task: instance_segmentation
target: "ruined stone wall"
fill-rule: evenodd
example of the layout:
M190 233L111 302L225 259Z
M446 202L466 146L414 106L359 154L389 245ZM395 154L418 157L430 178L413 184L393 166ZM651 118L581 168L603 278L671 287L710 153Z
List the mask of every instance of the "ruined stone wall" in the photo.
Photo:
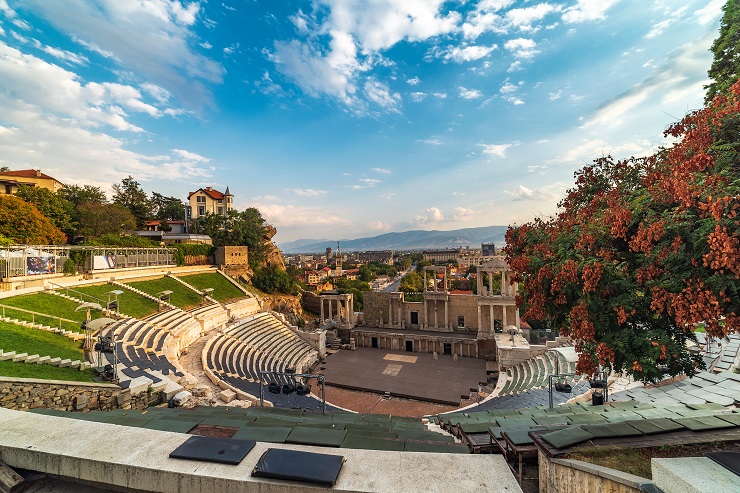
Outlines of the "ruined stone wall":
M4 377L0 377L0 407L16 410L27 410L39 408L54 409L68 411L78 411L124 409L144 409L152 404L160 402L160 396L158 392L143 392L132 396L128 389L122 390L118 385L91 383Z
M364 325L372 327L378 327L382 325L388 325L388 308L392 297L392 293L382 292L363 292L363 299Z
M458 326L458 316L464 317L464 328L466 331L477 332L478 328L478 322L477 297L473 295L450 295L449 300L449 321L454 330L463 330L463 328ZM442 312L442 317L445 315Z

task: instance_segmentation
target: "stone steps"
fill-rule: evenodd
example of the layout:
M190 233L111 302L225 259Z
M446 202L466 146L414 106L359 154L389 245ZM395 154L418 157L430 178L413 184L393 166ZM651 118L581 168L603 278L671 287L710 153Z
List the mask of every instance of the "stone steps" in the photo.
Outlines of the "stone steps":
M81 370L81 371L92 367L92 364L86 361L64 359L63 361L60 357L53 358L50 356L41 356L37 354L29 355L26 353L17 353L14 351L4 351L0 348L0 361L4 361L23 362L27 364L46 364L54 366L69 367Z

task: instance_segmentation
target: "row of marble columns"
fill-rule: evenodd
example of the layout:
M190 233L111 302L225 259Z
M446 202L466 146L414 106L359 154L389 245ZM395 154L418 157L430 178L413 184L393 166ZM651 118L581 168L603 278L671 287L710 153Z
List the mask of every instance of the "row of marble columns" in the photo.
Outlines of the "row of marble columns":
M422 328L430 328L437 329L439 328L438 311L438 304L439 300L427 300L425 297L423 304L424 316L424 320L420 322ZM444 328L448 331L450 327L449 320L448 300L442 300L444 307ZM434 310L433 321L433 325L429 323L429 309L428 304L432 301Z
M322 324L328 320L333 320L333 312L336 311L340 322L343 320L348 323L352 323L353 308L351 305L349 298L332 300L331 298L320 297L320 319ZM324 301L328 302L328 319L325 318L324 309ZM342 317L342 309L343 309L346 316ZM332 306L332 301L335 301L335 307Z
M451 344L452 348L452 353L462 357L477 357L477 341L464 342L456 341L447 342L443 340L430 339L426 338L414 338L414 352L421 353L431 353L436 352L440 354L444 353L444 343ZM372 337L378 338L378 348L386 350L405 351L405 346L406 340L403 336L355 332L353 333L359 347L372 347Z

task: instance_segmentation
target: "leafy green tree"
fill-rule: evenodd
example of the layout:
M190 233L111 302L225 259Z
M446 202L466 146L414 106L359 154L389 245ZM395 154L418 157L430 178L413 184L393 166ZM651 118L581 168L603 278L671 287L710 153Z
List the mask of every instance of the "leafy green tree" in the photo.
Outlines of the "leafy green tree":
M129 210L136 220L136 228L142 228L146 220L151 217L152 210L152 206L146 194L137 181L131 175L122 180L121 184L113 184L113 202L123 206Z
M156 192L152 192L150 201L152 208L153 216L160 220L185 220L185 206L179 198L175 197L166 197Z
M707 91L704 102L710 102L716 95L728 93L729 89L740 77L740 0L728 0L723 7L723 16L721 22L719 37L714 42L711 48L714 58L708 74L712 82L706 86Z
M76 207L83 203L97 203L102 204L108 202L105 194L100 187L88 185L81 186L67 184L56 193L62 198L72 203Z
M252 279L252 284L265 293L272 294L278 292L291 295L297 294L298 289L295 283L289 274L276 266L267 266L257 270Z
M55 193L45 188L25 185L19 185L16 195L27 202L34 204L39 211L47 217L58 228L67 233L72 233L74 229L72 218L73 212L73 204Z
M106 234L119 234L136 228L136 220L132 213L125 206L116 203L110 204L105 204L89 202L80 204L77 208L80 213L79 233L89 238L96 238Z
M66 235L59 229L43 214L33 204L13 195L1 194L0 199L0 238L4 237L12 243L41 245L56 244L63 244L66 240Z
M372 281L376 277L374 273L370 267L366 265L361 265L359 268L359 278L361 281L368 282Z
M410 293L423 292L423 278L421 274L417 271L412 271L407 274L401 281L399 288L400 291Z

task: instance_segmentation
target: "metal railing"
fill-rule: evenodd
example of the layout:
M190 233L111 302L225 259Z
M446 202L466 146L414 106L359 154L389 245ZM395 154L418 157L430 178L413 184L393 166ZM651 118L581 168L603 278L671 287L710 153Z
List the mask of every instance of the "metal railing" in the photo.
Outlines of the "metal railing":
M88 302L92 302L97 303L101 305L101 307L105 307L107 302L104 300L83 292L64 286L50 282L48 283L53 289L62 291L63 289L65 295L72 297L75 297L83 301ZM72 296L68 293L72 293L76 296Z
M20 308L2 304L0 304L0 313L3 319L8 318L14 318L35 324L44 324L54 328L54 323L58 322L56 328L66 330L71 330L76 332L80 332L80 327L82 322L72 320L61 317L53 316ZM8 314L14 312L19 312L32 315L31 316L29 321L26 317L13 317ZM63 322L69 325L65 328ZM54 321L50 324L46 321ZM70 324L74 327L69 327Z

